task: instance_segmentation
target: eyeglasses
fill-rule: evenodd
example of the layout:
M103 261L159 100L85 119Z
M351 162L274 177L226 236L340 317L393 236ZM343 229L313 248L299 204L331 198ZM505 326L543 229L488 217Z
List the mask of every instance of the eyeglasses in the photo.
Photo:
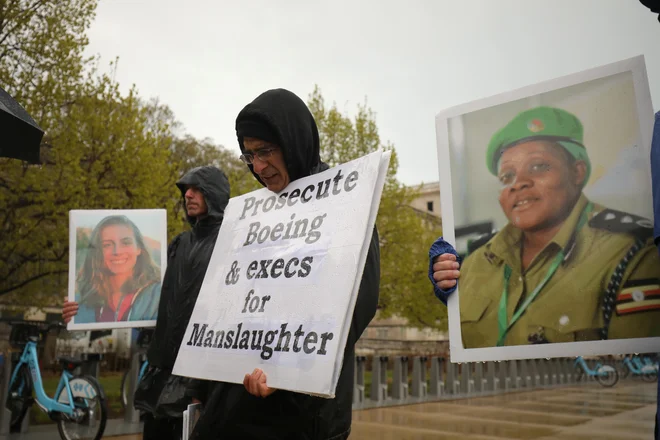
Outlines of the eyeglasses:
M278 148L273 147L271 148L265 148L258 150L253 153L245 153L240 156L240 158L244 163L249 164L253 164L255 155L260 161L265 161L269 159L274 152L278 150Z

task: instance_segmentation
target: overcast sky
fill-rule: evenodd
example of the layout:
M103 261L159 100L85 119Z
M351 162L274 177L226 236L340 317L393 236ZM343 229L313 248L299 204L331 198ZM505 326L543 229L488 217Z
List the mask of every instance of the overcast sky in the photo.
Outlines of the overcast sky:
M298 0L230 1L222 0L101 0L89 34L88 54L99 54L104 65L119 56L119 66L116 76L124 91L135 83L142 97L156 97L171 107L190 135L208 137L239 153L234 130L235 117L242 107L268 88L285 87L305 100L317 83L327 103L336 102L339 108L353 114L357 104L367 98L369 106L375 111L382 141L393 141L400 156L399 178L407 185L438 180L434 115L452 106L644 53L655 110L660 104L660 25L656 16L636 0L416 0L402 1L376 0L330 1Z

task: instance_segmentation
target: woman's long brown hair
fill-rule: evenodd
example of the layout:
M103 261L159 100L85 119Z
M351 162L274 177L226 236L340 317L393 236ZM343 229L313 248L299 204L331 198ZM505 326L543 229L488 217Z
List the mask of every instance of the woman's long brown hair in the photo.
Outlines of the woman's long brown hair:
M112 215L105 218L93 229L84 262L78 273L77 280L77 290L81 296L81 303L93 307L100 307L108 304L110 293L108 280L111 275L109 270L105 267L101 239L101 234L104 228L113 225L123 225L128 226L132 229L137 245L141 251L133 271L133 277L122 285L122 292L127 293L134 292L151 284L160 281L160 270L156 265L145 245L143 236L138 228L128 217L121 215Z

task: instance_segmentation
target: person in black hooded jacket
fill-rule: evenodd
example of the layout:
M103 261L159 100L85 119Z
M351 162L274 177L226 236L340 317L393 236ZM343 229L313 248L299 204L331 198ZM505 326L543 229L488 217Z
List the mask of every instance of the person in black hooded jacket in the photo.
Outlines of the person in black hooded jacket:
M192 225L192 230L183 232L173 240L168 249L168 264L162 288L156 327L146 356L150 367L157 368L171 374L182 340L190 318L207 269L230 195L230 186L227 177L220 169L210 166L202 166L189 171L177 183L185 202L187 220ZM173 438L179 439L182 432L182 416L175 418L156 415L153 422L146 416L143 440L168 439L160 428L172 425Z
M380 260L378 234L374 228L344 354L343 364L333 400L284 390L275 390L268 387L266 375L260 370L247 374L243 385L218 382L194 381L189 390L189 395L202 402L205 406L191 436L196 439L289 439L293 440L340 439L348 438L351 427L355 344L375 314L378 302L380 271ZM301 99L287 90L277 89L263 93L241 111L236 119L236 129L243 160L259 182L275 193L281 192L290 182L329 169L328 165L321 161L318 129L312 114Z
M169 379L176 377L171 375L178 351L190 318L207 269L230 196L230 186L227 177L220 169L210 166L203 166L191 170L176 183L184 200L186 217L193 229L177 235L168 246L167 266L162 286L155 330L147 354L149 370L144 377L157 376L152 389L144 393L156 400ZM164 414L156 405L156 401L149 402L145 405L156 410L156 414L145 413L143 440L157 440L180 439L182 431L182 412L191 399L180 409L170 409ZM77 311L77 303L65 303L63 310L64 321L68 321ZM136 408L140 405L136 393Z

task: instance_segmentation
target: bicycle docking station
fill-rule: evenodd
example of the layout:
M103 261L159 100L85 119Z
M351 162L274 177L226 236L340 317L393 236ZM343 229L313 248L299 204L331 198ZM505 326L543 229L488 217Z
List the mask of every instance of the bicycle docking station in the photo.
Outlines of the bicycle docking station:
M13 366L15 363L13 359L15 356L4 353L2 356L2 365L1 369L2 373L2 379L0 383L1 389L0 396L2 399L2 407L0 410L0 439L5 440L7 439L11 431L11 411L7 409L6 404L9 394L9 387ZM27 427L24 419L24 422L21 427L21 432L27 432ZM29 416L25 418L29 420Z
M0 392L0 396L2 405L0 412L0 439L4 440L8 439L10 434L15 433L27 433L30 423L31 404L28 408L19 424L12 427L12 411L6 407L10 393L10 385L11 377L15 367L19 363L22 352L13 350L8 353L2 353L2 376ZM10 343L13 349L19 349L21 344L20 341L25 336L21 330L15 327L16 324L27 325L36 325L30 321L19 322L11 321L2 321L11 326Z
M79 371L75 372L82 375L86 375L91 376L97 379L100 377L100 364L103 359L103 353L82 353L81 356L82 363L79 368Z
M131 344L131 360L130 369L127 377L128 387L126 399L126 404L124 416L124 422L127 424L136 424L140 422L140 411L136 410L134 406L134 396L140 377L140 371L145 361L147 361L146 352L153 336L154 328L141 328L135 344Z
M124 418L124 422L129 424L140 423L140 412L134 408L134 394L136 390L139 379L138 377L140 370L142 364L146 358L146 355L142 352L138 350L131 350L135 351L132 355L129 373L127 378L128 382L127 404L125 409Z

